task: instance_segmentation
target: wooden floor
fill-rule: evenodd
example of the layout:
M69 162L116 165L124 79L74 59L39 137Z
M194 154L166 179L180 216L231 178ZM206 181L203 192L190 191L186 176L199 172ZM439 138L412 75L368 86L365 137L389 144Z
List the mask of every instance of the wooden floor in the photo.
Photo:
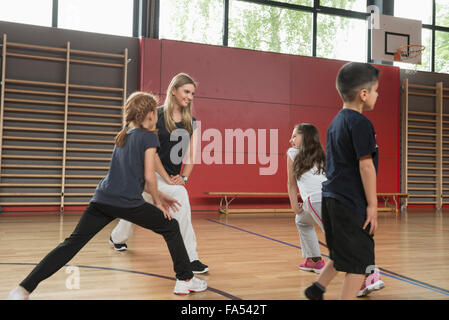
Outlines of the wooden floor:
M225 300L229 299L260 300L303 300L303 290L316 279L317 275L299 270L298 265L302 261L299 239L293 216L286 214L261 214L220 216L216 213L193 213L192 218L197 237L200 260L209 265L210 273L198 277L207 280L209 287L207 291L182 297L173 294L174 274L170 257L162 237L144 229L138 227L127 252L115 252L108 243L109 235L116 222L111 223L96 236L69 264L78 266L79 290L76 286L76 270L65 267L39 285L32 295L32 299L102 299ZM387 288L373 293L365 299L449 299L449 213L409 211L397 217L388 213L381 213L379 217L379 228L375 237L376 247L376 261ZM21 281L41 258L71 233L80 216L74 214L38 216L34 214L22 216L0 215L0 299L6 299L9 291ZM325 299L337 299L341 288L343 275L339 274L327 289ZM322 231L317 229L323 255L327 258L328 253Z

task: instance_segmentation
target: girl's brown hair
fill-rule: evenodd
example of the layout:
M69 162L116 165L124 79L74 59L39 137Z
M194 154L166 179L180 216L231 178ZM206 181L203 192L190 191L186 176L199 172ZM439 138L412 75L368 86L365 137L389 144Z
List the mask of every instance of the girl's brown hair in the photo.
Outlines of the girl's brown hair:
M183 73L179 73L172 79L167 89L165 102L163 107L160 107L163 109L166 129L170 133L177 128L173 119L172 114L174 107L174 98L172 92L174 88L176 90L180 87L187 84L192 84L196 89L197 85L196 82L187 74ZM182 123L184 128L192 135L193 129L192 114L193 104L191 101L186 108L182 108Z
M115 144L120 147L121 147L125 144L128 128L131 122L134 122L139 128L149 112L155 112L157 105L157 98L150 93L137 91L131 94L128 98L125 104L123 112L123 119L125 126L115 137Z
M298 124L295 128L298 134L303 134L302 146L300 147L299 152L296 156L293 163L293 171L296 179L299 180L302 174L303 174L312 168L316 165L317 169L318 169L316 174L323 174L325 171L325 153L320 142L320 138L319 133L316 127L311 124L304 123Z

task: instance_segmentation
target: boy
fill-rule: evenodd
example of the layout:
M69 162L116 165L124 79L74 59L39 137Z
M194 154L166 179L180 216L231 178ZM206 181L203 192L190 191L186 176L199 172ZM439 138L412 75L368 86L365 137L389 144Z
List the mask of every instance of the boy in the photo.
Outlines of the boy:
M369 273L374 267L374 244L373 235L377 228L377 207L376 178L378 163L378 148L372 123L361 112L373 110L378 96L378 85L379 70L370 64L364 63L348 63L341 68L337 76L336 87L344 103L343 107L332 122L327 132L326 151L326 169L327 181L322 183L322 216L326 239L330 254L330 260L320 275L317 281L305 290L306 297L313 300L321 300L327 286L339 271L346 272L340 299L353 299L366 289L365 274ZM378 290L383 284L378 277L375 280Z

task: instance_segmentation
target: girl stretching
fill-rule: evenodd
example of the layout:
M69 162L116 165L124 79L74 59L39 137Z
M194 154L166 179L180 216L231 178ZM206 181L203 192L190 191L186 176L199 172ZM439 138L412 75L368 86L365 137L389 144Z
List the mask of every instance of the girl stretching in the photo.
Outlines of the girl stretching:
M157 181L154 170L154 161L159 142L155 130L158 117L156 108L157 102L151 94L142 92L135 92L129 97L124 107L124 114L126 125L117 135L108 173L100 182L96 189L93 197L72 234L47 255L17 287L9 293L9 299L28 299L29 294L35 290L39 283L54 274L73 258L97 233L116 218L124 219L162 235L167 244L173 263L176 276L175 294L187 294L192 291L199 292L207 289L207 283L193 276L188 255L180 232L178 222L169 214L169 209L176 210L180 203L169 196L157 190ZM147 203L141 195L144 190L152 196L155 205ZM134 129L127 130L132 123Z

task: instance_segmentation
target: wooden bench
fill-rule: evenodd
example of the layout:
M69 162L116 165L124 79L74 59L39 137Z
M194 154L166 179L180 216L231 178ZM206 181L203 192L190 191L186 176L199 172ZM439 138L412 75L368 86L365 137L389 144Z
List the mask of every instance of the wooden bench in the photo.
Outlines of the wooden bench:
M229 208L230 204L238 197L257 197L261 196L268 197L288 197L288 193L276 192L205 192L205 194L212 196L217 196L221 197L218 211L223 214L238 213L264 213L268 212L273 213L293 213L292 208L262 208L258 209L252 208ZM408 199L408 194L404 193L377 193L378 197L382 197L384 201L384 207L379 207L378 211L399 212L398 204L401 204L402 207L406 206L406 201L404 205L400 199ZM394 201L394 207L387 205L390 198Z

